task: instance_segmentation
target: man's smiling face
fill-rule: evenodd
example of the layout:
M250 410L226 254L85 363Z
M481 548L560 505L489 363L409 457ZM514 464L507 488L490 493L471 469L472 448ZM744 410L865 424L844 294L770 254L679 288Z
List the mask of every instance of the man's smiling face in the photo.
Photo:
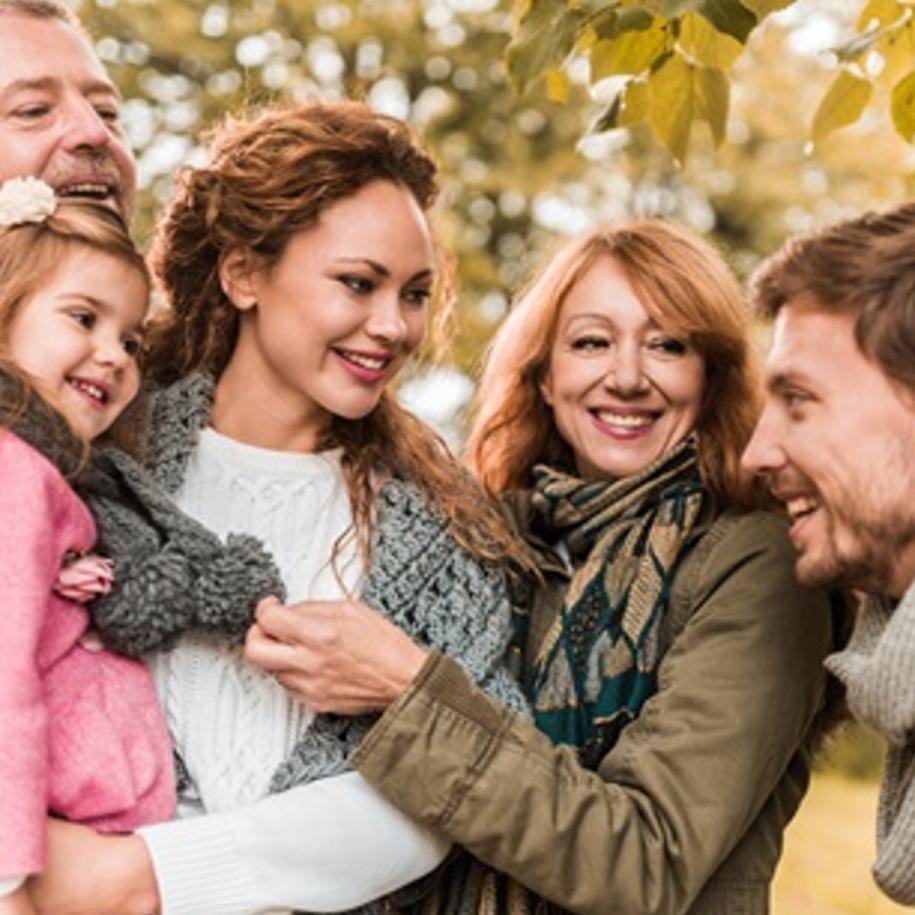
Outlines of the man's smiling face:
M41 18L12 11L0 12L0 180L29 175L41 178L62 195L86 196L102 200L129 218L136 181L134 162L119 120L119 96L85 38L71 24L55 18Z
M800 554L795 568L802 583L816 585L835 583L896 596L903 594L915 576L915 411L909 394L860 351L854 336L854 315L817 308L815 303L788 303L778 313L766 369L768 394L765 409L744 455L744 465L766 476L774 495L785 503L792 521L790 535Z

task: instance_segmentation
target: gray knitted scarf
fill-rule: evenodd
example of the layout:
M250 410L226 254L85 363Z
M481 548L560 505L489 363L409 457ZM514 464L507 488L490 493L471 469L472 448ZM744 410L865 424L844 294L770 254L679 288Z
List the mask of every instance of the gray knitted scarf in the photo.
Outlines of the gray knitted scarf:
M421 646L445 652L457 660L472 678L498 702L525 715L530 715L524 697L503 662L510 635L510 607L504 575L500 567L482 562L460 547L450 535L445 517L410 480L390 479L382 486L375 512L376 522L371 536L369 568L360 598L398 625ZM151 444L148 461L149 470L168 492L177 491L201 430L209 423L214 384L210 377L199 373L151 395ZM375 714L350 717L320 714L273 777L270 790L275 792L349 769L346 760L378 718ZM396 905L404 905L427 892L428 883L424 881L399 893ZM361 908L360 912L379 913L390 910L381 901Z
M826 659L826 667L846 685L848 705L858 718L879 732L889 743L877 812L877 856L872 870L876 882L889 897L907 906L915 905L915 588L914 584L897 605L878 597L867 597L859 610L848 647Z
M0 422L54 463L91 510L98 532L97 551L113 561L114 580L111 591L88 605L92 621L107 646L135 658L153 649L170 647L181 634L193 630L215 631L240 640L249 626L257 601L267 595L284 593L278 569L256 538L232 535L226 543L179 510L142 467L127 454L112 448L88 448L71 432L64 418L33 392L26 392L18 380L0 369Z

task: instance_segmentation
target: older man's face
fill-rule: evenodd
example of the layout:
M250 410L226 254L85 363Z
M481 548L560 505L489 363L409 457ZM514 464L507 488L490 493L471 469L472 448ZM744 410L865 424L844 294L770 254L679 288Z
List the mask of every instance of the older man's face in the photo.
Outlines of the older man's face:
M800 553L795 571L804 584L842 584L892 596L904 594L915 577L915 413L910 394L888 378L877 363L865 357L855 342L853 316L789 302L780 310L775 324L773 344L767 363L768 402L744 455L745 467L766 475L775 496L785 503L792 522L789 535Z
M128 217L131 211L136 180L134 163L119 120L119 96L89 44L69 24L55 19L42 19L10 11L0 13L0 180L29 175L42 178L62 195L91 197L106 202Z

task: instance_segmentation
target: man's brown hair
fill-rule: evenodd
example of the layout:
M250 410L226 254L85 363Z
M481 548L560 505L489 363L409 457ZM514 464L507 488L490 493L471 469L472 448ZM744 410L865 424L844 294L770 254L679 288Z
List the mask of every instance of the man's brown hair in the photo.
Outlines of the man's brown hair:
M789 304L847 313L855 317L854 331L857 344L863 353L878 364L889 377L915 391L915 201L885 213L868 213L858 218L837 223L809 234L793 238L761 265L751 281L750 296L754 310L773 319L782 307Z

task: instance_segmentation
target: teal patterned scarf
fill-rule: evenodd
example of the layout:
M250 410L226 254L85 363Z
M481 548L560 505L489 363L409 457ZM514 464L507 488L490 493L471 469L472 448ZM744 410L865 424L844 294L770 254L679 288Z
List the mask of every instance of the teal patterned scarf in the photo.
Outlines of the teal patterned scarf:
M668 604L671 582L708 497L699 477L695 442L690 438L637 475L619 480L582 480L543 466L536 467L533 503L538 527L550 540L564 543L576 570L565 595L562 611L547 635L532 668L528 689L537 726L556 743L578 746L583 765L594 769L656 688L659 625Z

